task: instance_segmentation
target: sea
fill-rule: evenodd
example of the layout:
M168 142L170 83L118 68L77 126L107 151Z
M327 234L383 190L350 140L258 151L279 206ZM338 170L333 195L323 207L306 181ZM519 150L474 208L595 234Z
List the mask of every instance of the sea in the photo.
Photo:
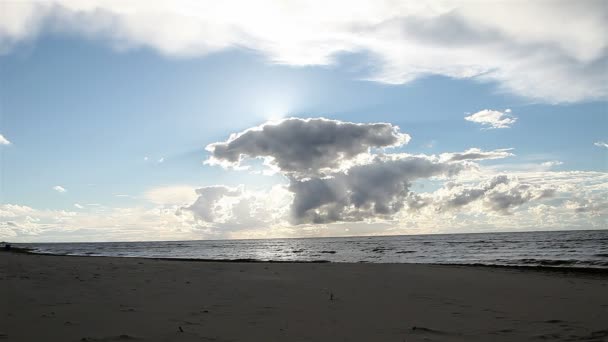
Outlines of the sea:
M316 238L264 239L248 240L215 240L136 242L67 243L51 243L17 244L16 246L28 248L35 253L63 255L127 257L215 260L299 262L372 263L408 263L548 267L608 269L608 230L562 231L450 234Z

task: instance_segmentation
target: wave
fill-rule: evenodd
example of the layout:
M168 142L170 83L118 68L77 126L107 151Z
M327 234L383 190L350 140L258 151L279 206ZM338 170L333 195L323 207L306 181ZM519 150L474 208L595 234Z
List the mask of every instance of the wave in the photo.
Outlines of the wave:
M405 263L519 266L565 268L608 268L608 230L599 231L543 232L528 233L462 234L411 236L384 236L339 238L203 241L74 243L40 244L14 244L37 253L64 255L97 256L111 256L222 261L251 260L258 262L309 262L314 261L348 263L364 262L377 263Z

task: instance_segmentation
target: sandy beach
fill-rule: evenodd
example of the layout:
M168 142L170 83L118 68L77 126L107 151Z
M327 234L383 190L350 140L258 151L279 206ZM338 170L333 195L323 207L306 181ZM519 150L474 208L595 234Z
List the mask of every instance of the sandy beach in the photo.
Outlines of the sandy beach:
M203 262L124 258L55 256L2 252L0 256L0 280L1 300L0 339L8 341L397 341L608 341L608 275L594 274L480 267L399 264L273 263Z

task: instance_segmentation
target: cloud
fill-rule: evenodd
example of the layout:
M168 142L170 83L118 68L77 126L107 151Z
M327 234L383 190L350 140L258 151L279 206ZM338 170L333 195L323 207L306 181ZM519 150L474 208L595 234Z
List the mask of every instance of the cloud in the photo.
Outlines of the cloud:
M603 201L597 198L589 199L579 199L568 200L564 205L565 209L573 210L577 214L591 213L594 216L606 216L606 213L608 213L608 201Z
M7 139L6 139L1 133L0 136L0 145L9 145L12 143Z
M563 162L555 160L551 161L549 161L541 163L541 167L548 169L550 169L556 166L564 165L563 164Z
M203 187L197 190L198 198L191 206L178 208L178 213L188 212L192 214L198 225L205 227L215 227L219 231L226 233L242 230L247 230L256 227L270 229L281 225L288 226L289 206L293 199L293 195L282 185L275 185L270 190L250 191L242 185L238 187L214 186Z
M191 186L179 185L177 186L172 186L156 187L145 192L143 197L148 201L155 204L164 205L184 205L193 202L197 198L195 189ZM114 196L132 198L132 196L119 194Z
M391 124L358 124L322 119L287 119L276 123L262 125L231 136L226 142L217 143L220 161L239 167L250 158L272 158L267 162L284 176L284 183L268 188L251 189L243 185L232 187L221 185L198 187L185 185L155 187L136 197L145 201L134 207L115 208L94 203L73 205L80 210L70 211L37 209L20 205L0 204L0 239L18 241L137 240L143 237L159 240L217 238L336 236L347 234L371 234L435 233L548 228L556 229L603 228L608 220L608 172L550 171L561 162L542 160L530 167L504 169L507 164L486 166L478 161L513 156L511 149L483 150L479 148L437 155L411 154L386 150L382 147L404 144L410 137ZM321 153L333 154L334 160L325 159ZM62 186L56 186L57 191L66 191Z
M64 193L68 191L63 187L59 185L57 185L52 188L52 189L60 193Z
M598 147L608 148L608 143L602 141L598 141L593 144Z
M56 242L83 241L128 241L141 240L144 235L146 239L157 240L186 239L193 239L214 236L210 232L197 226L190 216L184 215L175 215L175 208L145 208L141 207L121 208L109 208L105 211L76 211L37 209L27 206L0 204L0 240L6 240L26 242L35 241Z
M299 1L286 3L278 0L218 2L177 0L170 3L135 0L126 2L53 0L49 1L5 2L0 3L0 52L7 52L21 41L32 39L42 32L77 34L90 38L101 38L121 50L140 47L152 48L169 56L200 56L237 47L257 51L272 62L296 66L307 65L329 65L341 63L339 56L350 53L365 55L374 67L359 77L389 84L400 84L430 75L435 75L497 83L502 90L545 102L571 102L607 98L608 44L605 34L608 30L605 2L598 0L572 2L567 0L522 2L419 1L414 3L376 0L345 1Z
M481 125L486 127L486 129L509 128L517 121L517 118L513 117L509 114L512 111L508 109L504 111L490 110L486 109L475 113L469 116L465 117L465 120L481 124Z
M427 181L451 179L466 171L474 171L471 175L489 170L480 168L476 162L481 160L498 159L513 156L512 149L500 149L487 151L474 147L463 152L445 153L438 155L416 155L375 151L372 147L398 146L409 140L409 136L399 132L398 127L387 124L358 124L322 119L292 119L262 125L231 136L226 142L211 144L207 149L213 154L207 163L242 168L248 158L267 158L266 162L285 176L289 182L287 189L293 196L289 205L290 212L286 220L295 225L326 224L345 222L392 220L405 208L412 213L426 207L435 207L439 210L460 208L474 201L481 201L486 211L506 215L511 214L512 210L532 201L550 197L554 191L549 187L540 187L530 183L523 183L505 176L497 177L487 184L464 186L448 185L448 189L433 195L416 193L411 190L412 183L421 180ZM199 209L188 207L205 222L217 221L215 212L224 212L220 215L224 223L238 201L245 210L252 204L251 199L240 200L244 192L213 187L207 195L200 188ZM552 163L542 167L547 169L558 163Z
M460 164L440 162L437 158L399 154L377 156L368 164L354 166L346 171L335 174L327 178L316 178L300 181L293 179L289 187L295 196L292 205L292 216L294 223L324 223L340 221L358 221L368 218L381 217L388 218L403 208L412 181L439 176L453 176L465 168Z
M203 221L209 222L213 222L218 219L218 214L222 209L219 203L224 197L234 197L238 196L242 193L242 189L238 188L231 188L224 186L210 186L197 189L195 190L198 197L194 203L185 209L186 209L194 213L195 217Z
M254 191L243 188L225 188L230 192L238 189L238 194L223 195L210 206L212 222L205 221L183 207L155 204L151 207L106 208L102 211L93 210L79 211L38 209L22 205L0 204L0 240L19 242L50 241L126 241L141 240L142 235L151 240L176 240L232 238L266 238L359 235L374 235L479 232L531 229L603 229L608 219L608 172L555 171L515 172L503 175L479 173L475 170L464 169L452 177L437 176L433 182L444 183L439 189L430 192L414 193L409 185L403 209L392 215L377 215L370 211L364 211L358 215L369 213L376 215L357 222L328 222L324 224L304 223L293 225L289 223L294 195L285 185L277 185L269 189ZM466 204L449 209L437 210L439 206L467 190L489 188L493 189ZM487 196L494 193L512 195L508 200ZM441 164L436 157L412 156ZM352 209L344 212L345 217L356 216ZM404 155L390 158L395 161L405 159ZM518 198L530 200L521 204ZM201 196L210 199L204 190Z
M164 163L165 159L164 157L160 157L162 158L158 159L157 163L160 163L158 164L163 163Z
M227 141L211 144L206 148L212 155L205 163L212 165L221 165L227 167L242 167L241 163L244 158L265 158L267 164L291 176L299 178L327 174L344 167L346 162L354 160L358 156L370 152L370 148L376 148L400 146L407 143L410 139L409 135L399 132L399 127L386 123L374 123L366 124L345 122L320 118L308 119L290 118L275 122L267 123L230 136Z
M499 175L486 182L470 187L449 183L445 189L438 191L441 198L436 204L439 210L454 209L458 209L476 201L481 201L485 210L496 212L502 214L511 214L511 210L531 201L540 199L553 197L556 193L556 189L550 186L527 183L523 183L506 175Z
M501 149L490 151L483 151L478 148L471 148L471 149L458 153L444 153L440 155L440 159L445 162L481 160L500 159L510 157L515 155L510 152L513 149Z

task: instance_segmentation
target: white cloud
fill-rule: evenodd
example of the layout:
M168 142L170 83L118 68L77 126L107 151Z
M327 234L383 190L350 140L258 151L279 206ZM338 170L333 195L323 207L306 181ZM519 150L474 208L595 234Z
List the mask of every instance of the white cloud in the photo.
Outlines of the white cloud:
M99 37L109 41L117 48L150 47L170 56L198 56L237 47L258 51L272 62L293 65L328 65L340 62L337 56L346 53L361 53L371 59L374 67L364 78L386 83L400 84L428 75L435 75L495 82L505 91L548 102L568 102L607 98L608 52L606 9L604 1L548 1L504 2L437 1L399 2L377 0L333 1L329 4L322 0L284 2L277 0L223 2L179 0L168 2L137 0L127 1L92 1L51 0L47 1L5 1L0 3L0 52L9 50L20 41L33 38L41 32L78 33L87 37Z
M35 209L27 206L7 205L0 205L0 240L7 240L24 242L35 241L51 242L56 241L127 241L140 240L144 237L150 240L195 239L214 236L208 230L200 229L191 218L186 215L176 215L176 208L145 208L141 207L123 208L110 208L106 211L72 211Z
M510 128L517 120L517 118L510 116L511 110L508 109L504 111L491 110L485 109L465 117L465 120L473 122L480 124L488 129L506 128Z
M242 194L242 189L238 188L231 188L224 186L210 186L197 189L195 190L198 197L194 203L186 208L184 208L194 213L195 216L201 220L207 222L212 222L222 220L217 216L229 216L226 211L230 212L229 205L221 205L221 201L229 197L236 198ZM224 211L223 215L219 214Z
M57 185L52 188L52 189L60 193L64 193L68 191L63 187L59 185Z
M85 207L80 204L76 203L75 202L74 207L75 207L79 209L83 209Z
M598 141L593 144L598 147L608 148L608 143L602 141Z
M156 162L160 163L164 163L165 159L166 158L162 157Z
M183 185L176 186L156 187L145 192L143 197L150 202L161 205L185 205L192 202L197 199L195 188Z
M290 206L295 196L284 186L279 185L263 191L250 191L241 186L237 196L223 196L210 206L210 221L203 220L192 211L179 206L156 205L149 207L108 208L104 211L71 211L36 209L22 205L0 204L0 239L17 242L38 241L108 241L158 240L212 239L221 238L265 238L322 236L473 232L533 229L602 229L608 221L608 173L571 171L514 172L505 176L507 181L495 181L496 185L489 186L497 174L477 174L464 170L456 179L448 180L438 190L416 194L408 192L403 208L390 217L376 217L357 222L289 225ZM488 189L484 194L459 207L438 209L442 204L475 189Z
M551 161L549 161L541 163L541 166L548 169L553 168L553 167L563 165L563 162L555 160Z
M1 133L0 136L0 145L9 145L12 143L7 139L6 139Z

